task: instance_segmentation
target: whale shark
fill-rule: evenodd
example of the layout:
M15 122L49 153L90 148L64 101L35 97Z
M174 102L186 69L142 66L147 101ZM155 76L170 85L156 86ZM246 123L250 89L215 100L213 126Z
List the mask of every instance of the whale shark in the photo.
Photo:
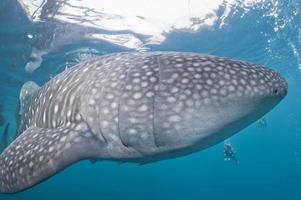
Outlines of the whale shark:
M17 193L33 186L50 177L74 163L81 160L109 160L123 162L148 163L183 156L207 148L224 140L256 121L278 104L286 96L288 87L284 78L278 73L266 67L242 61L202 54L182 52L127 52L110 54L88 60L63 71L41 87L33 82L26 82L20 92L20 120L18 130L18 137L0 154L0 193Z

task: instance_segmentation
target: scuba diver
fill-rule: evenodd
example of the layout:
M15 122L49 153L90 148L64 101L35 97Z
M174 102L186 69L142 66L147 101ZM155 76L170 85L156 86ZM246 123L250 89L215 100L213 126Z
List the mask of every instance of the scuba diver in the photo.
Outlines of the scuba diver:
M235 151L233 147L229 142L225 142L224 145L224 160L227 161L233 161L237 164L238 164L238 160L235 154Z

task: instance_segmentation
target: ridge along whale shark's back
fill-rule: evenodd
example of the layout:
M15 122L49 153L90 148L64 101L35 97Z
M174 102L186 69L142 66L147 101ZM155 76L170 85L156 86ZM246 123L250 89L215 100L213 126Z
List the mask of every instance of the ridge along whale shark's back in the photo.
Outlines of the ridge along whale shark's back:
M30 82L23 87L20 98L21 102L19 136L0 156L0 191L4 193L13 193L21 191L38 183L75 162L84 159L105 159L135 162L148 162L188 154L207 147L221 141L237 132L259 118L271 109L287 95L287 85L284 79L277 73L268 68L240 61L192 53L168 52L142 52L140 53L120 53L103 56L80 64L59 74L42 87Z

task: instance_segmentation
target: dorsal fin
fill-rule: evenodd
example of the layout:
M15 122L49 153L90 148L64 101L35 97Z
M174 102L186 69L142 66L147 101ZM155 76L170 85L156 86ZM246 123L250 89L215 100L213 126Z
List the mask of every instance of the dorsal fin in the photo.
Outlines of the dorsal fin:
M21 89L19 98L20 100L20 111L21 113L23 109L26 104L27 100L32 96L38 91L40 87L34 82L33 81L29 81L27 82L23 85Z
M36 84L36 83L32 81L29 81L27 82L22 86L20 94L20 101L24 101L26 99L30 96L34 94L40 87L40 86Z

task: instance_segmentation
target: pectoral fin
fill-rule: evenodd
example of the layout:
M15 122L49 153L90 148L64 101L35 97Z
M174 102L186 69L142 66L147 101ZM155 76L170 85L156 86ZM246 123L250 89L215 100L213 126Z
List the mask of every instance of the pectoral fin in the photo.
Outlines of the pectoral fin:
M53 175L76 161L88 158L94 154L96 145L92 139L83 135L83 133L72 130L62 128L52 129L47 129L35 127L30 127L17 138L0 156L0 192L5 193L14 193L19 192L32 186Z

